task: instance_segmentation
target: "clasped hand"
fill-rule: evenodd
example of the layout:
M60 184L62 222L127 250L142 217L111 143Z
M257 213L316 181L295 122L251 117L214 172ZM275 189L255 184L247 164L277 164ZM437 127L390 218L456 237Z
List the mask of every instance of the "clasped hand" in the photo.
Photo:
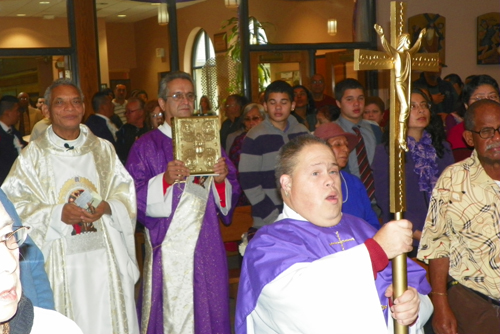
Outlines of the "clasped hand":
M373 238L382 248L387 255L388 259L392 259L401 254L412 251L412 244L413 240L412 235L412 225L410 221L403 219L396 221L392 221L386 224L377 232Z
M111 209L109 205L106 201L102 201L97 208L96 207L93 213L79 207L75 204L68 203L64 205L62 212L61 219L63 222L69 225L73 225L79 223L92 223L100 219L103 214L111 214Z
M417 291L414 287L409 287L403 294L394 300L393 304L390 309L393 318L397 320L400 325L412 325L416 320L419 313L420 299ZM385 295L386 297L391 298L393 294L393 289L392 284L386 289Z
M164 174L164 179L169 185L173 184L177 181L183 181L190 176L190 172L183 161L178 160L174 160L167 163L167 168ZM214 177L214 181L217 183L223 183L228 174L228 168L224 157L220 157L214 167L214 173L219 175Z

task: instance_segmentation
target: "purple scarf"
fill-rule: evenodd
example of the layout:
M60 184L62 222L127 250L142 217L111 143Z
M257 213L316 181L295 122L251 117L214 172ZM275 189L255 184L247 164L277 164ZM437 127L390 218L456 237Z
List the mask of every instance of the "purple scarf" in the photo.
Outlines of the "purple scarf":
M407 139L410 153L415 165L414 171L419 177L419 190L427 192L429 199L436 183L438 171L437 156L436 151L432 144L432 138L430 134L424 130L421 140L417 142L409 135Z

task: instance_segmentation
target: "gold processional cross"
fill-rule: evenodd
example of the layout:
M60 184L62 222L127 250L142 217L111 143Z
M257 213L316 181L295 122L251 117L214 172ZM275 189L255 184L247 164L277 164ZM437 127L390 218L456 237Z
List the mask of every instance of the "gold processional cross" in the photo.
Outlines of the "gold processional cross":
M428 71L439 71L439 53L428 54L417 53L420 48L421 42L426 30L422 29L414 46L410 48L410 34L404 33L407 3L391 1L391 19L390 23L391 33L391 44L388 43L381 26L375 24L375 28L385 52L366 50L354 50L354 70L382 70L387 69L391 70L390 81L390 127L389 140L390 172L390 209L396 220L402 219L406 204L405 193L404 154L408 149L406 142L406 124L410 110L411 84L411 70ZM393 259L393 284L394 298L401 296L407 289L407 278L406 253ZM395 333L399 334L408 333L408 327L400 325L394 320Z
M340 236L338 231L336 231L336 235L339 241L337 242L333 242L329 244L330 246L340 244L343 251L345 250L343 244L350 241L355 241L355 239L353 238L348 239L344 240L341 240Z

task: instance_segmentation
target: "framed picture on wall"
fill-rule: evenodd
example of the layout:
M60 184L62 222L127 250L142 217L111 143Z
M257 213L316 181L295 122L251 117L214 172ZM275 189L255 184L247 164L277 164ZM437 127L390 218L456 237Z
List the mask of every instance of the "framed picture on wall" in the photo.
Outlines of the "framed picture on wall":
M445 46L446 36L446 18L438 14L425 13L410 17L408 20L408 28L411 38L412 44L416 41L422 29L426 28L426 35L423 37L421 47L419 52L432 53L439 53L440 62L445 63L446 57L446 50Z
M477 17L477 64L485 65L494 64L500 64L500 12L490 12Z
M227 44L225 36L226 34L225 32L223 33L214 34L214 51L217 52L223 52L227 51Z

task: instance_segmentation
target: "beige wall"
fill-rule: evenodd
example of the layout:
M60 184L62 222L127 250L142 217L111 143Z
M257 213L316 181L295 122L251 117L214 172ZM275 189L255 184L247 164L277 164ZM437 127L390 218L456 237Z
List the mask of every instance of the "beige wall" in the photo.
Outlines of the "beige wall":
M146 91L151 98L157 98L158 84L158 73L168 71L169 69L169 62L168 27L158 25L156 16L135 24L136 48L136 56L137 60L135 68L131 70L131 77L132 88L142 89ZM161 58L156 57L156 48L165 48L165 57Z
M407 17L425 13L439 14L446 18L446 60L447 68L443 68L442 77L452 73L456 73L464 79L466 76L474 74L489 74L500 82L500 65L476 65L477 26L476 21L477 16L490 12L500 12L500 2L497 0L483 0L479 1L461 0L412 0L407 1L408 5ZM389 31L389 25L390 17L389 12L390 4L390 0L377 0L377 22L383 26L384 30Z
M350 41L352 25L352 0L302 2L278 0L269 1L263 0L250 0L249 12L263 22L274 23L267 31L270 42L279 43L290 41L315 43L322 42ZM158 72L169 71L168 48L168 28L159 26L155 17L132 24L106 24L110 72L124 71L130 74L132 88L145 88L151 97L155 97L158 83ZM486 73L500 81L500 65L476 65L475 53L476 45L476 17L487 12L500 11L500 3L496 0L471 1L467 0L409 0L408 5L408 17L425 12L438 13L446 17L446 62L449 67L443 70L443 76L450 73L456 73L463 77L472 74ZM208 0L201 3L178 10L178 20L180 69L190 72L191 48L195 34L201 28L205 29L213 41L213 34L220 33L221 22L236 15L236 10L227 9L222 0ZM377 0L377 22L389 31L389 0ZM326 19L331 17L339 19L339 31L337 36L331 37L326 34ZM167 55L164 59L155 57L155 48L164 47ZM387 85L388 79L381 75L382 96L388 93L384 89ZM315 10L309 9L313 3Z
M136 61L136 42L137 36L135 35L134 24L112 23L107 23L106 26L107 46L107 50L109 62L109 72L128 72L137 66Z
M47 47L70 47L68 31L67 19L63 18L58 18L51 20L46 20L39 18L23 18L1 17L0 22L0 48Z

